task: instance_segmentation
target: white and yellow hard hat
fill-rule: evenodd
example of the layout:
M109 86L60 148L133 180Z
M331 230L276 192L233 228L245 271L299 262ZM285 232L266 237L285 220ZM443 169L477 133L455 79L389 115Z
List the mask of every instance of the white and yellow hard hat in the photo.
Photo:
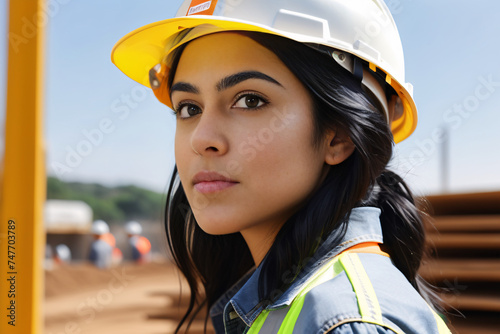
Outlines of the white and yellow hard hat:
M128 34L119 40L112 50L111 60L118 68L135 81L155 90L158 83L154 77L151 81L151 71L158 74L158 78L165 78L169 69L166 59L177 47L203 35L224 31L251 31L267 33L282 36L302 43L322 45L334 49L333 58L338 62L346 57L338 57L340 52L364 61L371 71L383 76L386 82L395 90L402 102L402 109L397 118L392 120L391 128L396 142L401 142L413 132L417 123L417 111L413 98L413 86L405 81L404 57L400 38L397 28L388 8L382 0L184 0L174 18L146 25ZM163 89L162 94L154 93L160 100L171 108L169 93ZM370 90L374 85L365 84Z

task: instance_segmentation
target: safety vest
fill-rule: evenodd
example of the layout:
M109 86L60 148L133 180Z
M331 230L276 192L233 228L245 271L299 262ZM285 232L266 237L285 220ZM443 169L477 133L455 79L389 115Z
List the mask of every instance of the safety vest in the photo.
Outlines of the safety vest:
M264 310L255 320L247 333L252 334L260 333L263 334L292 334L298 318L304 304L305 297L310 290L344 272L346 273L357 299L359 310L360 318L341 320L324 332L327 333L340 326L346 323L353 322L365 322L381 326L389 329L399 334L404 334L401 330L390 325L384 322L380 306L374 289L357 253L373 253L384 254L377 245L378 250L372 245L364 246L350 249L337 256L327 263L312 277L305 283L303 288L294 299L290 305L284 308L273 310ZM429 307L433 314L436 322L439 334L451 334L445 323L437 313Z
M150 252L151 248L151 244L149 240L147 238L143 236L133 236L130 240L131 245L132 249L132 257L134 261L137 261L141 263L143 262L147 262L148 260L148 256Z

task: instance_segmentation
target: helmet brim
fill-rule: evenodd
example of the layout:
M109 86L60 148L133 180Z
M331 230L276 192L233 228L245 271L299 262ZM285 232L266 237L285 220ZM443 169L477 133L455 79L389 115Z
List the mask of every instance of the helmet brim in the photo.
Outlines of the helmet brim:
M112 62L126 75L135 81L148 87L150 87L148 72L153 67L162 61L164 57L179 45L167 47L165 42L184 29L196 27L206 23L220 29L211 29L210 33L226 31L253 31L273 34L277 33L264 27L260 27L254 24L249 24L241 21L224 19L218 19L212 16L198 16L194 17L185 17L169 19L149 24L133 31L121 38L115 45L112 50L111 57ZM188 42L188 40L184 40L182 44Z

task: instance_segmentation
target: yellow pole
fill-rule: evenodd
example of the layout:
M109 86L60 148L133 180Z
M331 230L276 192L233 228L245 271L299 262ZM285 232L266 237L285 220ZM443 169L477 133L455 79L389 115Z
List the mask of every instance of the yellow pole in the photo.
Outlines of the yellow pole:
M43 329L41 306L43 295L43 264L45 237L43 231L42 206L45 199L46 185L44 162L42 109L43 105L44 31L48 18L43 6L44 0L11 0L9 6L8 62L6 105L6 114L4 130L5 140L5 148L3 160L3 170L0 199L0 278L0 334L18 334L41 333Z

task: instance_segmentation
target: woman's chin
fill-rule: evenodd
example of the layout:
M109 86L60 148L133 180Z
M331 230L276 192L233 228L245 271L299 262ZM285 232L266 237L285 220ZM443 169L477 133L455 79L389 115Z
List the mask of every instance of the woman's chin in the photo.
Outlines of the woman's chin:
M234 227L229 226L229 223L219 221L215 222L211 222L197 221L199 227L206 233L212 235L225 235L234 233L239 232L239 230L234 228Z
M230 234L238 232L237 230L230 230L225 226L218 224L220 226L208 225L204 225L198 224L198 225L203 231L204 232L211 235L223 235Z

